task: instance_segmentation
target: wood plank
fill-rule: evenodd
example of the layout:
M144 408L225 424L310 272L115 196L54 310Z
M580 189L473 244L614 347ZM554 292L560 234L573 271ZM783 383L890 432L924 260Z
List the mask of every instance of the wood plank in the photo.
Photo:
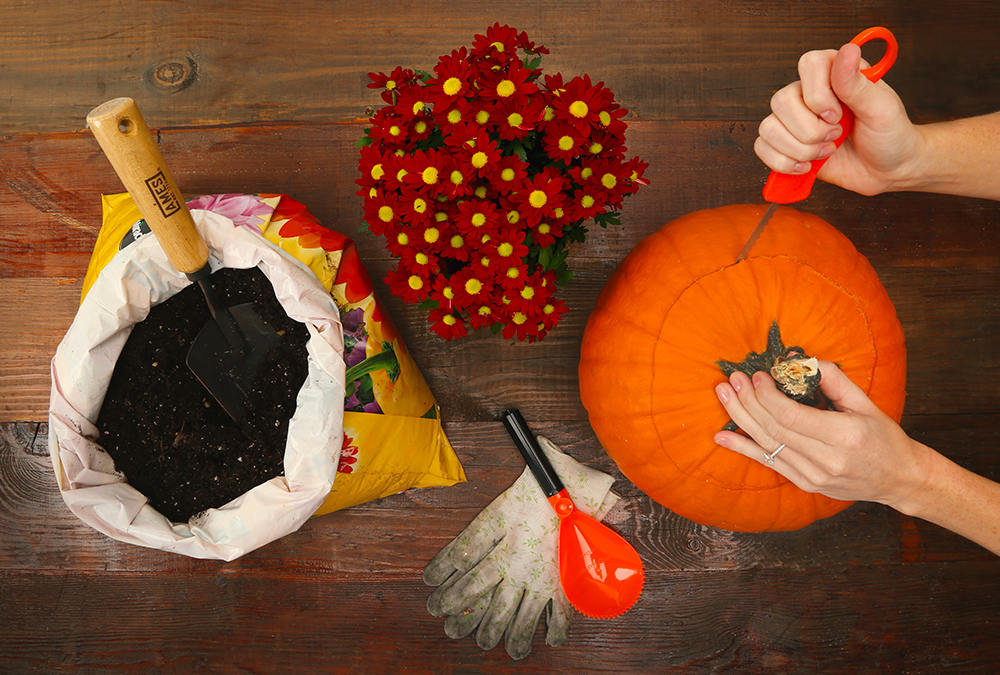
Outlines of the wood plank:
M5 110L0 130L70 131L81 129L88 110L115 96L132 96L158 125L179 126L276 121L340 121L358 118L377 99L367 87L367 71L389 71L396 66L431 69L437 56L467 44L496 21L509 23L552 51L542 65L570 77L585 72L611 86L627 108L643 119L762 119L771 93L793 79L798 55L810 49L839 47L868 25L888 25L900 39L900 59L888 78L919 121L986 113L996 107L982 93L1000 87L1000 14L991 0L912 0L904 4L862 0L841 1L823 9L821 21L811 3L742 2L654 3L585 0L572 5L510 0L499 11L493 4L444 0L394 4L387 17L384 5L367 0L330 7L327 3L299 0L283 3L245 2L236 13L225 3L155 1L103 11L55 3L12 3L5 7L6 38L0 44L0 63L4 63Z
M823 672L882 672L992 674L1000 657L1000 645L993 632L1000 615L1000 579L992 562L943 565L869 568L864 565L825 570L761 570L650 574L637 606L621 618L601 621L575 615L568 643L556 649L544 645L544 628L536 632L531 656L519 665L499 647L484 653L471 637L455 640L445 637L442 618L431 617L424 607L430 590L418 580L372 580L352 574L305 572L259 575L228 566L207 565L181 574L157 572L62 571L44 574L0 571L0 597L6 609L0 620L5 637L0 646L0 663L17 663L21 672L138 673L242 672L429 673L580 673ZM976 587L976 594L956 594L954 587Z

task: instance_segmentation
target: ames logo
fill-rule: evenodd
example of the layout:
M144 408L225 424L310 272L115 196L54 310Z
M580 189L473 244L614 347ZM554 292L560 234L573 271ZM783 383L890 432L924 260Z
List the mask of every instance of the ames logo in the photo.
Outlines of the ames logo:
M175 193L171 190L168 182L162 170L153 176L145 180L146 185L153 196L164 217L169 217L178 212L181 208L181 202Z

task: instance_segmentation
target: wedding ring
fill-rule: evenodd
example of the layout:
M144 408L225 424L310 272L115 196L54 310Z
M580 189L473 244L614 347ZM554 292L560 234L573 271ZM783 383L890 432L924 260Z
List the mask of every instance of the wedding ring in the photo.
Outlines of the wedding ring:
M765 463L769 466L774 466L775 457L787 446L783 442L774 452L769 454L765 453L764 458Z

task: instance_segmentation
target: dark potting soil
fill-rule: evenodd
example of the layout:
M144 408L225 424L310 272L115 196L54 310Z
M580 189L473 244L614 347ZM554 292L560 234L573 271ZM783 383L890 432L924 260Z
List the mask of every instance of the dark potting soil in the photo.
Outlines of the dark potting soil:
M204 509L220 507L257 485L283 473L283 457L289 422L296 408L296 396L307 375L306 343L309 335L303 324L290 319L275 297L270 281L259 269L238 270L222 268L210 276L221 305L228 307L250 301L258 315L277 332L288 349L271 349L246 402L246 424L238 425L208 392L184 362L192 342L211 317L198 284L192 284L168 300L152 308L147 318L133 329L118 360L97 422L103 446L129 483L148 498L150 505L173 522L184 522Z

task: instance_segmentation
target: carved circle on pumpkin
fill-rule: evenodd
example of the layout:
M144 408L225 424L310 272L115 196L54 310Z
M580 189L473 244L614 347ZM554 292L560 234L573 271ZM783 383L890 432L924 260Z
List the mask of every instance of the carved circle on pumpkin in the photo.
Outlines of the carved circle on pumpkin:
M801 346L809 355L835 362L890 418L900 421L905 395L906 357L903 333L893 305L870 263L843 234L821 219L783 206L777 210L747 259L735 265L733 261L765 210L762 206L741 205L694 212L670 222L635 246L609 279L585 328L579 370L581 398L598 439L626 477L653 499L680 515L705 525L746 532L794 530L837 513L851 504L803 491L773 469L715 444L712 436L730 420L713 390L725 377L716 362L742 360L747 353L764 351L771 322L778 322L784 344Z

